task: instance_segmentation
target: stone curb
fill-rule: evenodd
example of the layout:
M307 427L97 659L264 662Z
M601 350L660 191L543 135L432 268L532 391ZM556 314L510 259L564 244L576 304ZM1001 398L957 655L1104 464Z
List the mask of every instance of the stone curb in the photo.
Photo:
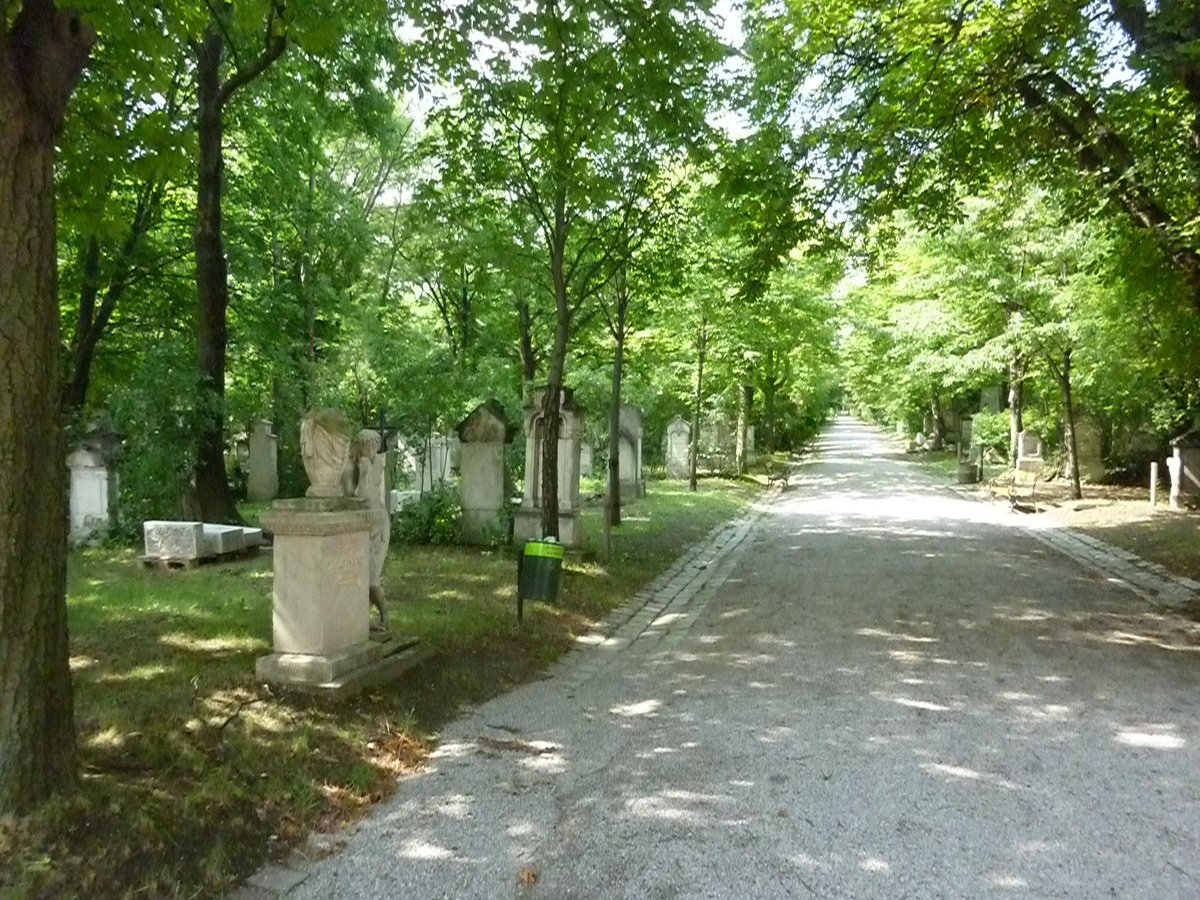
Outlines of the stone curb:
M1160 564L1146 560L1131 552L1065 526L1043 523L1017 521L1017 527L1027 535L1082 565L1107 577L1109 581L1124 587L1143 599L1177 610L1200 597L1200 582L1173 573ZM949 485L949 490L958 496L982 503L994 504L974 492Z

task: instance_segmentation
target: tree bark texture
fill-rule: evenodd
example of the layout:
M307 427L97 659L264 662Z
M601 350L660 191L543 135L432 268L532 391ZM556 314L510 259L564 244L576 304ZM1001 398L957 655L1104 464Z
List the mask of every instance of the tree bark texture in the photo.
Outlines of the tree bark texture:
M197 189L197 210L194 239L198 304L197 321L197 360L202 402L205 407L205 425L199 439L196 486L200 515L207 522L239 522L240 517L228 488L224 462L224 404L227 337L228 271L223 240L222 205L224 165L223 160L223 108L221 98L220 71L224 48L223 38L218 24L211 21L197 49L197 84L199 159Z
M610 524L615 527L621 524L621 498L619 458L620 454L620 416L623 369L623 359L625 335L624 330L625 311L623 305L618 304L610 405L607 474L607 485L606 500Z
M548 366L547 385L543 407L544 421L541 476L542 525L544 535L559 538L558 455L558 442L561 431L561 412L562 390L571 314L567 294L567 281L565 267L566 229L562 202L557 209L551 249L551 273L556 302L556 316L554 338Z
M1010 426L1010 441L1009 464L1015 467L1018 453L1018 440L1023 427L1024 369L1024 362L1018 358L1014 358L1010 363L1009 370L1009 384L1008 399Z
M51 2L25 2L10 28L0 16L0 523L0 814L23 812L53 793L75 783L75 744L65 596L66 526L67 517L65 441L61 418L54 169L54 150L67 102L86 61L95 34L70 13L56 10Z
M703 379L707 342L707 321L702 318L700 329L697 336L697 369L690 451L689 456L689 489L693 492L698 491L698 467L699 445L703 397Z
M750 449L748 445L748 436L754 389L752 384L742 384L739 389L739 400L736 443L735 450L735 462L737 474L742 475L746 474L748 470L748 460L750 453Z
M1075 414L1072 392L1072 350L1063 351L1059 365L1054 367L1055 378L1059 385L1063 406L1064 428L1064 442L1067 453L1068 476L1071 484L1071 498L1077 500L1082 498L1081 482L1076 439Z

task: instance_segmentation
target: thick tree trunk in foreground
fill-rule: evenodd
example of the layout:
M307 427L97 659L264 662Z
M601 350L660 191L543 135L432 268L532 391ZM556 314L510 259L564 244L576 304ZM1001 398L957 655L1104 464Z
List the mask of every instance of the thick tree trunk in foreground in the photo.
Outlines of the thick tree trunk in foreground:
M56 791L72 786L75 778L75 745L65 597L66 511L65 442L61 416L53 155L66 104L85 62L94 34L72 14L57 11L51 3L26 0L10 28L0 15L0 361L0 581L0 814L21 813Z
M609 523L613 526L619 526L621 522L620 506L621 502L619 457L620 445L620 415L624 344L623 321L615 344L610 405L606 501L608 508ZM623 320L623 310L617 314Z
M209 25L197 53L197 80L199 159L197 187L197 212L194 241L198 298L197 333L197 358L201 393L206 415L206 424L199 440L196 480L197 499L202 520L209 522L239 522L240 518L228 487L224 462L224 398L227 337L226 318L229 300L227 262L224 249L221 201L223 188L223 113L220 85L220 70L223 53L223 39L218 25L214 22Z
M543 405L544 421L541 474L542 480L541 490L543 535L559 538L558 455L558 442L561 429L561 410L562 390L571 314L567 294L567 286L565 252L566 246L565 195L560 194L556 209L555 226L551 248L551 274L556 300L556 314L555 335L548 366L547 387Z

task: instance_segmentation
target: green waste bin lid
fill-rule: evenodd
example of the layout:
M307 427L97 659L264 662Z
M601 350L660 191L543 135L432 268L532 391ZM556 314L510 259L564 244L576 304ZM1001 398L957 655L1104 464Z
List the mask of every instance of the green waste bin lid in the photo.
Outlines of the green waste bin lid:
M562 559L564 556L564 546L558 543L542 541L527 541L524 546L523 555L527 557L541 557L557 559Z

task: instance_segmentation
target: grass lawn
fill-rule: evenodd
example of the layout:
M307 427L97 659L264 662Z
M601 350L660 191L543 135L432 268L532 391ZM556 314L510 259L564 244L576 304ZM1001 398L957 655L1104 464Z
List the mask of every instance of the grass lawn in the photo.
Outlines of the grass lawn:
M81 775L81 790L49 804L27 820L0 822L0 897L210 897L223 891L315 829L336 827L390 792L399 772L421 764L441 724L466 705L478 703L534 676L571 646L573 638L667 567L680 552L737 512L757 491L756 485L711 479L692 495L683 482L651 481L649 497L627 503L622 527L614 531L613 560L602 563L599 508L587 509L588 546L568 557L560 606L527 605L523 628L515 620L515 556L511 550L393 546L383 575L394 631L422 638L434 655L395 683L339 705L269 690L253 680L254 658L270 651L271 569L270 557L181 571L142 570L133 550L100 549L77 552L70 557L68 602Z

